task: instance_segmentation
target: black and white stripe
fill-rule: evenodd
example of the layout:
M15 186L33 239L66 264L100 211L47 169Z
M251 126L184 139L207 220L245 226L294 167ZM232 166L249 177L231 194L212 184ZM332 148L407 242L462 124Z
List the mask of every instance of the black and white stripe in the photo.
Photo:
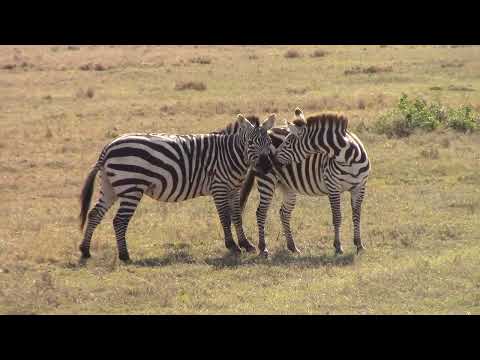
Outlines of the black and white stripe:
M283 194L283 200L280 212L281 222L288 249L294 252L298 252L294 242L290 225L290 218L295 205L297 194L312 196L327 195L331 206L335 236L334 245L336 253L343 253L340 238L341 216L340 199L341 193L347 191L351 192L351 201L354 229L354 243L359 251L364 248L360 234L360 220L361 208L370 168L370 163L365 148L357 136L347 130L347 119L343 117L329 114L311 117L305 121L302 111L297 108L295 112L296 119L293 124L289 123L287 128L274 128L268 132L272 139L272 146L276 148L275 155L275 165L272 172L266 175L257 174L257 183L260 196L260 203L256 213L259 232L259 249L265 255L269 255L266 247L264 230L268 209L271 203L277 185ZM250 170L242 192L242 209L253 184L254 173Z
M93 232L115 200L120 200L120 206L113 220L120 260L128 261L129 257L125 236L129 222L143 196L146 195L159 201L177 202L201 196L213 196L214 200L224 231L226 247L235 252L241 252L239 246L249 251L254 251L255 247L247 240L242 227L239 192L249 166L254 166L257 173L269 172L272 165L269 156L271 141L266 131L274 125L276 116L272 115L260 125L257 118L247 119L240 114L236 121L220 131L207 134L185 135L153 134L128 134L118 137L104 148L97 162L86 179L81 196L82 207L80 216L82 229L88 217L83 243L79 246L83 257L90 257L90 244ZM100 199L92 209L88 211L92 195L95 178L99 170L101 175ZM231 231L232 219L236 229L239 245L234 242Z

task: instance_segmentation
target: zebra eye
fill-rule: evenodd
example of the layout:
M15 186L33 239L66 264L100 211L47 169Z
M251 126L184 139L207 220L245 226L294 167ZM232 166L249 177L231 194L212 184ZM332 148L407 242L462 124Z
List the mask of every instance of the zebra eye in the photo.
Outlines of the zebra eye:
M248 145L253 145L253 140L249 140L248 143Z

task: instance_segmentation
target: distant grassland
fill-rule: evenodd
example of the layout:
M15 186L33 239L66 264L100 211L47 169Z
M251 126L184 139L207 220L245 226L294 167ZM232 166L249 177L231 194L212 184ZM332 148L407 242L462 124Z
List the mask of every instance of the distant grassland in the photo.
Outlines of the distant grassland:
M480 111L480 47L419 46L1 46L0 51L0 153L0 313L165 313L242 313L387 314L422 313L453 314L480 314L480 132L465 135L449 129L417 134L399 140L370 132L373 122L396 104L402 93L451 106L467 104ZM125 266L116 260L116 245L111 222L116 209L112 208L94 234L91 259L86 266L79 266L77 248L82 236L78 228L80 186L103 146L119 134L133 132L206 133L233 121L238 112L264 117L274 111L280 119L291 118L295 106L301 106L306 116L325 111L343 112L349 119L349 126L365 144L373 165L362 214L362 235L367 251L359 257L354 255L349 194L342 196L344 256L333 257L333 231L328 199L300 197L291 222L301 255L287 253L278 217L279 199L272 206L266 231L271 259L244 254L238 259L230 257L224 246L221 226L210 197L173 204L159 203L145 197L130 224L127 240L134 264ZM248 236L257 243L255 212L259 197L254 189L243 219Z

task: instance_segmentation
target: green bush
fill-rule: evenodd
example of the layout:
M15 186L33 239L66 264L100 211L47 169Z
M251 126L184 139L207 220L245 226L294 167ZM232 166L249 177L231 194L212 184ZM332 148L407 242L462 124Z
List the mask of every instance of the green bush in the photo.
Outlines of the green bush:
M477 129L480 125L479 120L479 116L470 106L466 105L458 109L450 109L448 113L447 122L447 126L456 130L466 132L473 131Z
M433 103L429 104L423 99L419 98L413 99L409 99L407 95L403 94L395 108L380 117L373 127L374 131L378 133L385 134L390 137L403 137L408 136L413 133L416 129L421 129L425 131L432 131L440 127L451 128L460 131L466 132L476 130L479 126L479 115L469 106L463 106L458 109L451 109L443 107L440 103Z

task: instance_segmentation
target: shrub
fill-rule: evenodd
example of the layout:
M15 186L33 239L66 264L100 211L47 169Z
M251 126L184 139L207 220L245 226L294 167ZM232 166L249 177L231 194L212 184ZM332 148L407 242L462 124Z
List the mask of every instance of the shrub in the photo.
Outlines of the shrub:
M441 64L441 67L444 68L452 67L455 68L463 67L464 65L464 63L454 62L450 63L445 63Z
M449 85L448 88L449 91L474 91L476 90L468 87L455 85Z
M202 82L189 81L187 82L177 82L175 86L175 90L194 90L201 91L206 90L206 85Z
M324 50L320 49L318 49L314 51L311 55L311 57L323 57L328 54L328 52Z
M420 151L421 156L427 159L439 159L440 155L439 151L436 147L430 146L429 147L422 149L421 153Z
M191 63L204 64L209 64L211 63L211 59L207 57L193 57L195 58L191 58L190 61Z
M366 104L364 100L362 99L358 99L357 102L357 108L361 110L364 110L366 108Z
M349 75L362 74L360 73L367 74L371 74L383 72L392 72L393 70L392 66L377 66L373 65L368 67L355 66L350 69L348 69L344 71L344 75Z
M478 128L479 124L479 116L475 112L471 106L466 105L456 109L449 109L447 119L447 126L456 130L466 132L473 131Z
M385 134L390 137L403 137L408 136L417 129L421 129L427 131L432 131L441 126L465 132L472 131L478 128L479 124L479 115L475 112L471 106L463 106L458 109L448 109L437 103L428 104L425 100L420 98L410 99L404 94L400 99L397 107L383 115L379 119L373 126L374 131L378 133Z
M90 87L86 89L88 90L79 89L76 94L77 97L80 98L93 98L95 94L95 92L93 88Z
M302 56L299 51L291 49L284 54L285 59L286 58L300 58Z
M303 95L308 92L308 88L287 88L287 90L286 90L288 94L297 95Z
M103 71L108 70L108 67L105 66L101 64L96 63L98 64L87 63L89 64L84 64L80 66L79 67L80 70L85 71L93 71L91 70L99 71Z
M93 98L94 94L94 92L93 88L91 88L89 87L86 91L85 95L89 98Z

